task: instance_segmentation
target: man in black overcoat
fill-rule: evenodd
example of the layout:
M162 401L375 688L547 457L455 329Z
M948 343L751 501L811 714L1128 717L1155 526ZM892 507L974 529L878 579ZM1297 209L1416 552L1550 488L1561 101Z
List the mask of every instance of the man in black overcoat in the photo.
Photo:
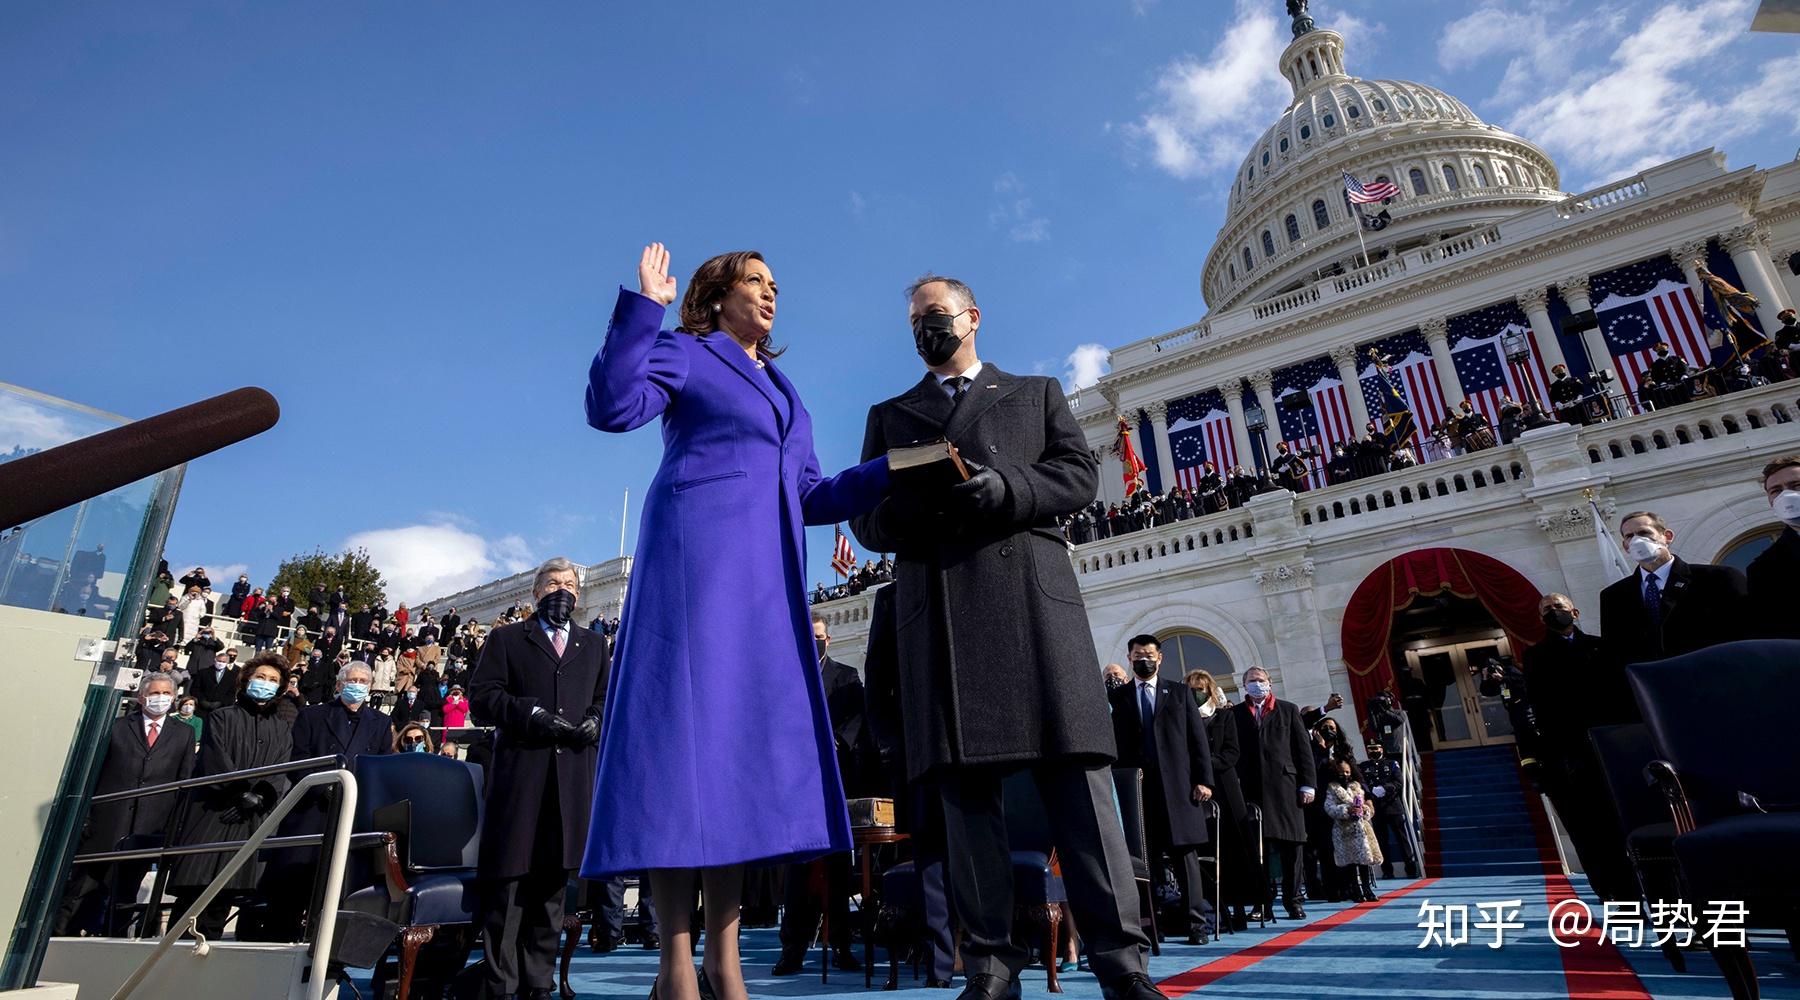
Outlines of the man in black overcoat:
M1204 890L1196 848L1209 842L1206 802L1212 798L1215 781L1206 724L1186 683L1160 676L1162 657L1159 639L1145 633L1131 639L1127 651L1135 679L1108 693L1119 765L1143 769L1146 849L1153 873L1161 871L1161 858L1166 855L1175 867L1188 920L1188 944L1204 944L1214 916Z
M237 660L237 646L225 649L223 659L215 659L202 670L190 670L188 693L196 698L196 714L203 718L214 710L234 702L237 698L239 666Z
M913 388L870 409L863 451L868 459L913 442L947 439L958 448L971 478L948 488L897 491L867 516L852 519L852 530L869 550L895 552L897 630L909 778L937 778L945 808L954 900L964 933L965 1000L990 1000L1018 992L1016 977L1028 955L1012 941L1012 878L1001 791L1007 773L1029 767L1044 800L1070 901L1098 978L1120 1000L1161 996L1145 971L1132 866L1114 805L1110 771L1114 742L1081 594L1055 519L1091 503L1097 490L1097 463L1054 378L1012 375L977 360L980 311L966 284L930 275L912 288L909 316L927 373Z
M194 729L168 715L176 693L172 676L154 671L140 678L136 707L114 722L95 791L95 796L183 780L191 776L196 758ZM83 931L113 935L123 931L116 905L134 902L138 888L152 862L136 861L74 867L53 931L59 937ZM89 812L77 854L116 850L122 837L145 835L161 838L165 834L176 799L174 794L162 794L94 805ZM119 898L110 898L115 888Z
M535 616L492 630L469 682L474 723L498 727L488 777L478 868L480 920L486 943L485 987L491 997L549 997L553 988L567 879L580 863L586 844L609 659L606 640L572 620L581 586L576 566L564 558L553 558L538 568L534 581Z
M1672 554L1669 547L1676 535L1654 511L1631 512L1620 523L1620 537L1628 555L1640 567L1632 575L1605 588L1600 595L1603 635L1614 656L1625 664L1654 661L1750 636L1748 592L1744 573L1732 567L1688 563Z
M1794 613L1793 600L1800 575L1800 534L1794 525L1800 525L1800 455L1788 455L1771 460L1761 472L1764 491L1774 513L1784 526L1774 542L1747 565L1746 574L1750 602L1750 633L1759 637L1800 640L1800 614ZM1785 312L1791 319L1793 310Z
M1290 919L1305 919L1299 896L1300 853L1307 836L1303 808L1315 799L1316 777L1310 735L1295 704L1274 698L1266 669L1254 665L1243 673L1245 698L1231 709L1238 717L1242 751L1236 767L1246 803L1258 804L1262 811L1265 865L1259 886L1268 886L1267 859L1279 857L1282 871L1282 902ZM1272 909L1273 899L1265 900L1264 911Z
M771 974L778 976L792 975L803 969L806 953L820 925L820 902L811 884L814 865L824 866L826 900L830 911L835 967L845 971L861 971L862 965L852 948L849 900L852 893L852 860L850 852L841 852L808 862L787 865L780 933L783 951ZM839 765L839 774L846 799L871 795L864 782L866 751L870 744L864 723L865 709L864 687L856 670L828 656L830 639L828 622L815 616L812 626Z
M1539 611L1546 623L1546 639L1526 649L1519 659L1532 723L1538 736L1531 747L1538 764L1536 778L1562 819L1595 891L1604 899L1637 899L1638 887L1626 856L1623 832L1619 828L1610 793L1587 733L1595 727L1637 723L1643 720L1625 675L1625 664L1610 653L1606 642L1579 629L1579 610L1568 596L1553 592L1540 599Z

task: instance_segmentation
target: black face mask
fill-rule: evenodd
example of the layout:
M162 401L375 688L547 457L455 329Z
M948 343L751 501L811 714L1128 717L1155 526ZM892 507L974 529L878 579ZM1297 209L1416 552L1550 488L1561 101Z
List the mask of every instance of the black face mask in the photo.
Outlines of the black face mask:
M1105 684L1108 690L1116 689L1126 683L1125 679L1114 676L1107 676L1105 679Z
M815 645L818 657L822 660L826 655L828 640L825 639L815 638Z
M540 598L538 604L538 613L550 624L560 627L568 623L576 606L577 600L573 592L558 588Z
M1570 627L1574 622L1573 613L1567 610L1553 607L1543 612L1543 619L1546 625L1551 629L1559 632Z
M954 332L955 319L962 314L927 313L918 317L913 324L913 330L917 352L930 368L939 366L949 361L961 346L963 339Z
M1137 676L1147 680L1156 674L1157 666L1154 661L1146 658L1141 658L1133 661L1133 669Z

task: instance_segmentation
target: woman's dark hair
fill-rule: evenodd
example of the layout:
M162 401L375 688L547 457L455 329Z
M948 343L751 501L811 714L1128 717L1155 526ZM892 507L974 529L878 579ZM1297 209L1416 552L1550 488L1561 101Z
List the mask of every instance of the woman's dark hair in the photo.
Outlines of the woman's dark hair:
M691 277L680 307L678 331L698 336L717 330L717 314L714 309L736 283L744 278L750 260L764 261L759 251L741 250L717 255L702 263ZM786 349L774 347L770 337L765 336L757 344L758 353L770 358L779 357Z
M282 654L272 651L265 651L254 656L240 666L237 685L237 689L240 694L247 690L247 685L259 666L268 666L275 668L281 675L282 680L277 683L285 683L289 673L289 663Z

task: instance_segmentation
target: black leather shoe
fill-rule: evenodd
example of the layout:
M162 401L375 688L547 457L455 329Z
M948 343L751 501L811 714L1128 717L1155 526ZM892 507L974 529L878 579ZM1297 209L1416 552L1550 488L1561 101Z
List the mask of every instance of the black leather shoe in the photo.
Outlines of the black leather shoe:
M1020 1000L1020 986L1016 979L1008 980L994 975L982 973L970 977L958 1000Z
M1284 909L1288 918L1294 920L1306 920L1306 914L1304 910L1298 903L1285 905Z
M863 963L848 949L834 951L833 967L838 970L848 972L863 971Z
M1165 995L1145 973L1134 972L1119 978L1112 983L1106 995L1114 1000L1163 1000Z
M780 977L791 976L799 973L804 965L804 957L784 954L773 967L770 972L772 976Z
M698 992L701 1000L717 1000L716 994L704 969L698 972Z
M530 988L519 992L520 1000L552 1000L556 995L556 991L552 988Z
M1204 931L1194 930L1188 934L1187 943L1196 946L1208 944L1208 935Z

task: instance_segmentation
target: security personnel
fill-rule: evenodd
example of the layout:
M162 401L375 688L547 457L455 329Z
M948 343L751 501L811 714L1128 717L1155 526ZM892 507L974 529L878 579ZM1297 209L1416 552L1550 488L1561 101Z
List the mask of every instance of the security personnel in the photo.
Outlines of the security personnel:
M1387 756L1397 760L1401 759L1405 752L1406 715L1396 707L1393 695L1386 690L1375 693L1368 702L1369 722L1373 739L1381 743Z
M1384 860L1381 866L1382 879L1392 878L1395 858L1402 860L1408 878L1422 877L1407 826L1408 820L1403 799L1404 781L1400 762L1387 756L1384 745L1376 738L1366 742L1366 758L1360 765L1363 786L1374 801L1375 813L1373 824Z
M1585 409L1581 402L1583 394L1581 383L1570 375L1565 365L1556 365L1552 370L1552 380L1548 388L1548 394L1559 421L1585 426L1588 422Z
M1689 366L1685 360L1671 351L1668 343L1660 342L1655 346L1655 356L1650 365L1649 372L1652 383L1651 398L1657 408L1672 406L1684 401L1683 382L1688 376Z

